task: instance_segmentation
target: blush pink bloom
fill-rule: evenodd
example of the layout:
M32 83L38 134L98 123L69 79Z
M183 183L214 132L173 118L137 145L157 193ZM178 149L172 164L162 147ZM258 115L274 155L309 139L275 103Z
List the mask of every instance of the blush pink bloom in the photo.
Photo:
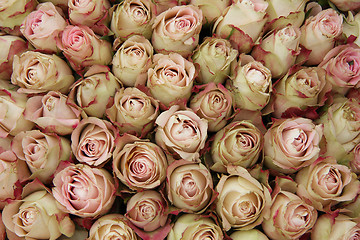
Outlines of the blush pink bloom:
M351 170L357 174L360 174L360 143L356 145L352 151L353 157L350 162L350 166Z

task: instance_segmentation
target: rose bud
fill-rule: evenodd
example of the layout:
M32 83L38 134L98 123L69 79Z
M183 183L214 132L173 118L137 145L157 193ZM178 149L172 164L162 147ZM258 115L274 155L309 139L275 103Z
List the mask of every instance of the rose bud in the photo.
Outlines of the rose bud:
M323 59L328 52L334 47L336 38L342 33L342 27L343 19L342 15L338 14L335 10L330 8L320 12L314 16L310 16L305 22L301 29L300 44L306 48L311 51L307 61L306 60L306 65L318 65Z
M264 139L262 134L258 128L249 121L236 121L229 124L216 133L214 140L211 147L211 154L214 164L211 168L213 171L225 173L228 166L240 166L246 168L252 167L258 160L264 144Z
M192 5L184 5L182 6L176 6L167 10L156 16L153 26L153 32L151 41L156 52L166 54L170 52L175 52L185 57L190 56L198 44L200 32L202 27L202 22L203 18L201 10L197 7Z
M174 105L169 110L162 112L156 120L157 127L155 137L155 142L166 151L174 155L177 159L181 158L190 161L197 161L200 155L199 151L204 148L207 137L207 131L208 125L207 120L201 118L191 110L180 110L179 105Z
M227 121L232 113L232 97L229 91L225 87L220 84L216 85L215 83L211 83L204 85L200 88L198 93L194 95L190 102L190 107L199 117L204 118L208 121L208 131L217 132L227 124Z
M220 17L218 17L214 24L213 29L213 33L218 37L226 39L229 39L234 48L236 48L241 53L246 53L250 52L254 44L261 35L263 31L264 26L267 20L266 10L268 6L267 2L263 0L236 0L227 8L226 8ZM246 17L233 17L235 16L248 16Z
M146 86L150 89L150 93L157 99L162 103L167 106L171 105L176 101L184 100L185 98L186 101L190 98L191 92L196 74L196 70L194 64L184 58L180 55L176 53L170 53L169 55L155 54L153 59L154 63L153 67L148 69L148 77Z
M83 78L79 80L74 84L72 85L71 90L69 94L69 98L82 108L87 115L100 118L103 118L105 114L106 108L110 98L114 96L117 90L121 88L122 84L119 79L114 76L109 70L108 66L98 65L92 65L89 69L85 74Z
M338 9L345 12L349 11L354 10L356 11L360 9L360 1L358 0L330 0L330 2L334 4Z
M110 10L111 16L111 23L110 27L112 32L114 32L115 36L123 40L127 39L132 35L140 34L144 36L145 38L150 39L152 34L152 25L154 21L155 15L155 7L154 3L150 0L125 0L118 4L114 5Z
M353 172L357 174L360 174L360 143L356 145L352 151L352 156L353 156L349 164L350 167Z
M51 132L56 133L60 135L67 135L72 133L73 129L79 124L81 117L81 109L68 99L67 96L55 91L49 91L46 95L42 96L34 96L30 98L26 103L24 114L25 119L33 122L41 128L45 130L45 132Z
M82 119L75 129L73 131L71 135L71 147L72 151L79 162L88 164L88 165L97 167L102 166L109 161L112 156L113 151L115 146L115 139L117 132L116 128L109 122L95 117L90 117L88 118Z
M181 160L175 161L167 168L167 197L171 203L182 211L188 212L201 213L205 211L208 206L212 203L216 195L214 190L212 177L210 172L202 163L193 163L188 161Z
M11 77L11 83L20 87L18 92L30 94L44 93L50 91L58 91L65 94L68 93L70 86L74 83L75 79L71 69L63 59L54 54L50 55L34 51L28 51L14 57L13 68L13 73Z
M37 130L27 131L18 133L14 138L12 142L12 150L17 156L21 160L25 161L29 168L32 173L30 179L38 178L42 182L46 184L50 183L52 180L52 176L61 161L65 161L70 159L71 155L70 141L64 137L60 137L55 134L46 134Z
M250 229L252 230L238 230L233 232L230 236L231 239L234 240L241 240L245 239L250 240L268 240L268 237L263 233L259 230L255 229Z
M301 32L299 28L295 26L289 25L288 26L278 29L273 30L268 36L263 39L260 44L256 45L251 53L255 60L262 62L266 67L270 69L273 78L278 78L284 75L295 63L296 58L300 51L299 45L300 41L300 36Z
M328 157L324 158L321 158L309 166L299 171L296 175L296 182L298 185L297 195L304 199L308 200L310 204L318 210L327 212L330 211L331 207L337 203L346 201L353 200L359 192L360 183L356 178L356 174L351 172L351 171L348 167L336 163L336 159L332 157Z
M153 231L161 227L165 226L168 218L167 209L167 205L166 201L160 193L154 190L145 190L134 195L129 199L126 205L126 212L125 216L129 219L131 223L147 232Z
M321 67L325 69L327 74L327 79L333 86L333 91L344 94L351 88L360 88L360 47L355 44L350 44L348 45L340 45L330 50L319 65Z
M62 11L58 8L58 9L50 2L46 2L38 5L36 10L35 10L28 15L20 27L20 30L24 37L37 49L53 52L58 52L58 48L56 44L56 39L61 31L63 31L68 24L66 22L62 15ZM60 11L61 13L57 12Z
M4 207L2 214L2 219L8 231L13 233L22 239L42 239L55 240L63 234L68 237L72 236L75 230L75 226L68 214L64 212L58 207L55 199L49 191L39 182L35 180L24 187L21 198L20 200L15 200Z
M239 108L254 111L263 109L266 106L270 99L270 93L272 90L272 76L270 70L266 67L260 62L254 60L251 56L244 55L239 58L241 59L236 66L232 71L229 79L227 80L226 85L227 89L232 93L233 97L234 105Z
M149 189L153 189L159 186L166 178L166 170L168 166L168 161L166 156L160 147L153 143L146 141L142 141L134 136L130 135L125 135L116 140L116 147L113 153L113 168L114 174L120 181L131 189L136 190Z
M114 125L118 127L120 133L134 133L143 136L153 129L155 120L159 114L159 105L158 101L136 88L129 87L124 89L122 88L118 90L115 94L114 99L114 103L106 109L106 115Z
M19 55L24 52L30 49L30 47L29 43L20 37L16 36L8 35L1 35L0 33L0 43L2 47L1 46L0 55L0 79L5 80L10 80L11 78L12 71L13 67L13 60L15 55Z
M70 164L56 174L55 175L53 181L54 186L52 190L53 195L57 201L61 204L66 212L84 218L88 217L95 218L108 212L115 200L115 191L116 191L112 175L104 169L98 168L93 168L84 164Z
M278 118L285 117L289 114L292 116L297 109L301 112L306 112L310 110L324 105L328 95L332 88L326 77L326 71L319 67L305 67L292 74L288 73L277 82L274 86L274 90L271 103L268 106L272 108L272 116Z
M235 230L239 229L244 230L249 230L262 223L264 217L268 216L271 203L271 198L269 190L249 173L245 168L239 167L235 167L233 168L228 168L229 175L222 175L216 187L216 190L219 194L215 202L216 204L216 212L221 220L223 229L227 232L231 227Z
M202 11L203 17L203 23L210 23L214 22L217 18L221 16L225 9L231 5L231 0L190 0L190 4L196 6Z
M220 227L215 223L213 219L207 216L203 216L195 214L183 214L176 220L170 232L167 237L167 240L179 240L183 239L202 240L208 239L215 240L220 240L224 239L224 235Z
M149 40L147 40L144 36L140 35L133 35L124 42L122 44L115 54L112 61L112 70L115 76L119 78L124 85L127 86L133 87L139 84L144 84L147 79L147 70L151 67L152 63L153 53L153 48Z
M112 57L112 53L111 44L105 40L100 39L89 27L85 26L76 26L68 25L60 35L57 42L58 47L60 48L72 67L76 71L81 71L95 64L103 65L107 65L111 63Z
M345 240L358 239L360 234L360 225L359 223L344 215L340 214L337 217L332 214L324 214L318 218L314 227L311 233L311 240L321 240L325 239L332 240Z
M353 41L356 45L360 46L360 14L358 13L354 16L355 15L351 12L348 12L348 15L345 21L343 21L343 33L347 39L348 38L351 36L353 36L357 38ZM360 0L359 2L359 8L360 6Z
M219 83L224 83L230 74L231 64L235 62L238 52L237 50L233 48L228 40L219 38L211 37L207 37L195 51L192 57L193 62L199 65L199 73L198 78L201 83L208 83L212 82Z
M111 240L115 238L122 239L137 240L139 239L132 228L129 226L128 221L123 215L117 214L108 214L98 219L90 228L88 240Z

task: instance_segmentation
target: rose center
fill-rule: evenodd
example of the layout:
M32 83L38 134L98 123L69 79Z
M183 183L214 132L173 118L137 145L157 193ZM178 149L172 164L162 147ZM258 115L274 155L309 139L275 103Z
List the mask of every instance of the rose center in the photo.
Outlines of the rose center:
M184 190L184 193L189 197L193 197L197 194L199 189L198 188L196 183L192 177L188 175L182 179L182 186Z
M141 214L141 218L145 220L152 219L156 216L155 211L156 213L156 210L153 205L145 201L140 203L137 208L139 209L135 212L137 212Z
M134 21L140 24L145 22L146 21L146 17L147 15L145 10L142 6L135 4L131 4L130 7L131 16L133 17Z
M31 206L21 210L19 216L22 222L22 225L26 227L27 226L31 226L36 220L38 213L38 209L35 207Z

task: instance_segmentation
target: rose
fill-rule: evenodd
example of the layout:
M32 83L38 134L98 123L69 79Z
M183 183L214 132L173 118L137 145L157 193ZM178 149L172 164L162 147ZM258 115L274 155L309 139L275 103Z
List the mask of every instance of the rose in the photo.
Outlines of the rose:
M89 70L85 73L84 78L80 79L72 85L71 90L68 96L73 101L84 110L85 113L90 116L101 118L105 115L106 107L109 101L110 97L114 96L116 91L122 87L122 83L110 72L108 66L98 65L94 65L89 68Z
M23 190L22 195L20 200L15 200L4 207L2 214L2 219L8 231L17 234L17 239L20 237L24 237L24 239L44 239L55 240L63 234L69 237L72 236L75 230L75 226L68 214L64 213L61 209L57 207L57 203L55 199L40 182L35 181L26 185Z
M13 72L11 79L11 83L20 87L19 92L30 94L35 93L42 93L50 91L58 91L64 94L68 92L70 87L75 81L71 68L67 64L67 63L55 54L50 55L34 51L28 51L14 57L13 68Z
M353 157L350 162L349 165L352 171L356 173L356 174L360 174L360 143L356 145L352 151Z
M155 135L155 142L166 151L175 155L175 158L181 158L190 161L197 161L200 155L199 152L205 146L205 142L207 138L207 129L208 127L207 120L202 119L191 110L180 110L179 105L174 105L169 110L162 112L156 120L157 127Z
M300 44L307 49L312 51L311 52L306 63L308 65L316 65L320 63L323 59L326 54L333 48L335 43L335 40L342 32L343 17L334 10L330 8L331 9L326 9L318 13L314 16L310 16L305 22L301 29Z
M154 63L153 67L148 69L148 77L146 86L149 88L151 94L162 103L168 106L174 103L174 101L179 101L183 99L189 99L193 85L195 77L196 72L195 67L193 63L187 60L180 55L176 53L170 53L169 55L155 54L153 58Z
M147 78L147 72L150 67L152 63L153 52L153 48L149 40L147 40L144 36L140 35L133 35L124 42L122 44L115 54L112 61L112 70L115 76L119 78L124 85L127 86L133 87L136 85L145 83Z
M216 224L212 218L205 216L194 214L182 214L176 221L167 237L167 240L193 239L194 240L203 240L207 239L220 240L224 238L224 235L220 227Z
M135 34L142 34L145 38L150 39L152 34L152 25L154 21L155 15L155 6L153 2L149 0L125 0L120 3L115 5L110 9L111 15L111 22L110 29L114 32L115 36L120 38L120 39L124 40Z
M263 0L236 0L233 4L226 8L220 17L218 17L214 24L212 32L218 37L226 39L229 39L233 46L242 53L249 53L254 44L261 35L265 24L267 20L266 10L268 6L267 2ZM249 16L245 18L234 17L235 16Z
M114 99L114 103L108 106L106 110L106 116L119 128L119 132L122 133L128 132L133 133L144 136L153 129L155 120L159 114L159 103L155 99L136 88L129 87L124 89L122 88L118 90L115 94Z
M1 29L6 28L4 29L8 32L15 29L17 27L19 27L27 15L35 9L37 5L38 4L36 0L5 0L7 1L2 1L0 8L1 15L0 16L0 27Z
M164 153L161 148L152 142L142 141L134 136L125 134L117 140L115 149L113 153L113 171L115 176L124 184L130 188L135 190L148 189L153 189L160 185L166 179L166 171L168 164L167 156Z
M113 178L105 169L97 168L93 168L87 165L81 164L70 164L55 174L53 181L54 186L52 189L52 193L55 198L63 207L65 211L80 217L90 217L95 218L108 212L115 200L115 191L116 191Z
M353 13L349 11L347 16L346 21L343 21L343 33L347 39L348 38L351 36L357 37L356 38L354 42L356 45L360 46L360 39L359 35L360 31L360 14L356 14L355 17ZM360 7L360 3L359 1L359 5Z
M278 78L284 75L295 63L297 55L299 55L300 51L299 47L301 30L298 27L290 25L288 25L285 27L273 30L268 36L262 39L261 43L255 46L251 54L255 60L262 62L265 66L270 69L273 78Z
M263 135L258 128L249 121L236 121L229 124L215 134L214 140L211 147L211 155L214 163L211 168L213 171L226 173L226 168L231 165L234 166L240 166L246 168L253 166L258 160L264 144L264 140Z
M230 228L236 229L249 230L262 223L264 217L268 216L271 203L271 198L269 190L257 180L253 177L250 174L245 168L239 167L232 168L228 168L229 175L222 175L216 187L216 190L219 194L215 202L216 206L216 211L222 223L222 227L226 231L230 230Z
M76 158L79 162L88 164L88 165L97 167L102 166L109 161L112 156L113 151L115 146L115 139L117 134L117 130L110 122L94 117L90 117L88 118L82 119L75 129L73 131L71 135L71 148Z
M360 7L360 2L357 0L331 0L330 2L334 4L339 10L344 11L358 10Z
M13 59L15 55L19 55L24 52L30 49L30 44L29 46L28 42L17 36L7 35L0 35L0 43L2 47L0 51L0 79L5 80L10 80L12 72L13 64Z
M58 48L56 44L56 39L60 32L64 30L67 25L68 25L62 15L62 11L56 8L51 2L46 2L38 5L36 10L31 12L24 20L24 21L20 27L20 30L23 35L35 48L47 51L53 52L57 52ZM59 10L61 14L58 12Z
M198 44L200 32L202 27L203 16L201 11L198 7L191 5L185 5L181 6L176 6L165 11L156 16L152 27L153 31L151 42L156 52L166 54L170 52L175 52L185 57L189 57Z
M231 73L230 78L226 83L226 87L232 93L235 106L241 109L245 109L254 111L256 110L260 110L266 106L270 99L270 93L272 90L271 74L270 70L266 67L260 62L256 61L252 58L247 56L242 55L240 58L241 59Z
M202 213L213 201L216 195L213 189L213 183L210 171L201 163L194 163L182 160L180 160L172 163L167 170L167 179L166 183L167 192L167 196L172 205L178 208L182 211L189 212Z
M47 134L42 132L38 130L27 131L18 133L14 138L12 142L12 150L17 156L20 160L25 161L29 168L32 173L30 178L33 179L37 178L44 183L50 183L52 180L52 176L61 161L65 161L70 159L71 155L70 141L64 137L60 137L55 134Z
M190 4L196 6L202 11L204 19L203 20L204 23L211 23L215 21L218 17L220 17L223 12L227 7L231 5L231 1L229 0L219 0L221 1L215 0L210 1L208 0L190 0Z
M107 65L111 63L112 57L112 53L111 44L105 40L100 39L89 27L85 26L74 26L70 25L66 27L57 40L57 46L60 48L72 67L76 71L81 71L95 64L103 65Z
M206 37L200 45L194 52L192 59L194 63L199 65L199 73L198 78L201 83L210 83L208 82L223 83L227 79L230 73L230 68L232 63L234 63L238 53L237 49L232 48L230 43L228 40L219 38L211 37Z
M250 229L252 230L238 230L233 232L230 236L231 239L236 240L240 240L244 239L251 240L268 240L268 237L263 233L259 230L255 229Z
M129 219L131 223L140 228L144 229L144 231L150 232L162 227L166 224L168 218L167 209L167 205L166 201L160 193L154 190L145 190L134 195L127 201L126 207L126 212L125 216Z
M128 221L123 215L119 214L108 214L98 219L91 227L89 232L89 236L88 240L109 240L118 238L122 238L132 240L137 240L139 239L132 228L128 225Z
M208 131L215 132L219 130L225 126L232 113L232 97L229 91L225 87L220 84L216 85L215 83L210 83L199 87L200 92L194 95L190 102L190 107L199 117L204 118L208 121Z
M352 173L348 167L336 163L336 159L332 157L325 158L321 158L309 166L299 171L296 175L296 183L298 184L297 195L308 200L310 204L318 210L323 211L330 211L331 207L337 203L351 200L355 198L359 191L360 183L356 178L356 174Z
M49 91L46 95L42 96L34 96L30 98L26 103L24 114L25 119L33 122L41 128L42 128L46 131L56 133L60 135L64 135L71 134L74 128L79 124L81 117L81 111L78 106L67 98L67 96L55 91Z

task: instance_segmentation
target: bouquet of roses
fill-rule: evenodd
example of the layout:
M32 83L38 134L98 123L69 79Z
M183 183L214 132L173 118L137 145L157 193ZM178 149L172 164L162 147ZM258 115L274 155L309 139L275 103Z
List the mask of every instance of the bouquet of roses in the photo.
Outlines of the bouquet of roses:
M106 240L115 239L144 240L288 239L337 240L360 239L360 0L352 0L27 0L5 0L0 3L0 240Z

